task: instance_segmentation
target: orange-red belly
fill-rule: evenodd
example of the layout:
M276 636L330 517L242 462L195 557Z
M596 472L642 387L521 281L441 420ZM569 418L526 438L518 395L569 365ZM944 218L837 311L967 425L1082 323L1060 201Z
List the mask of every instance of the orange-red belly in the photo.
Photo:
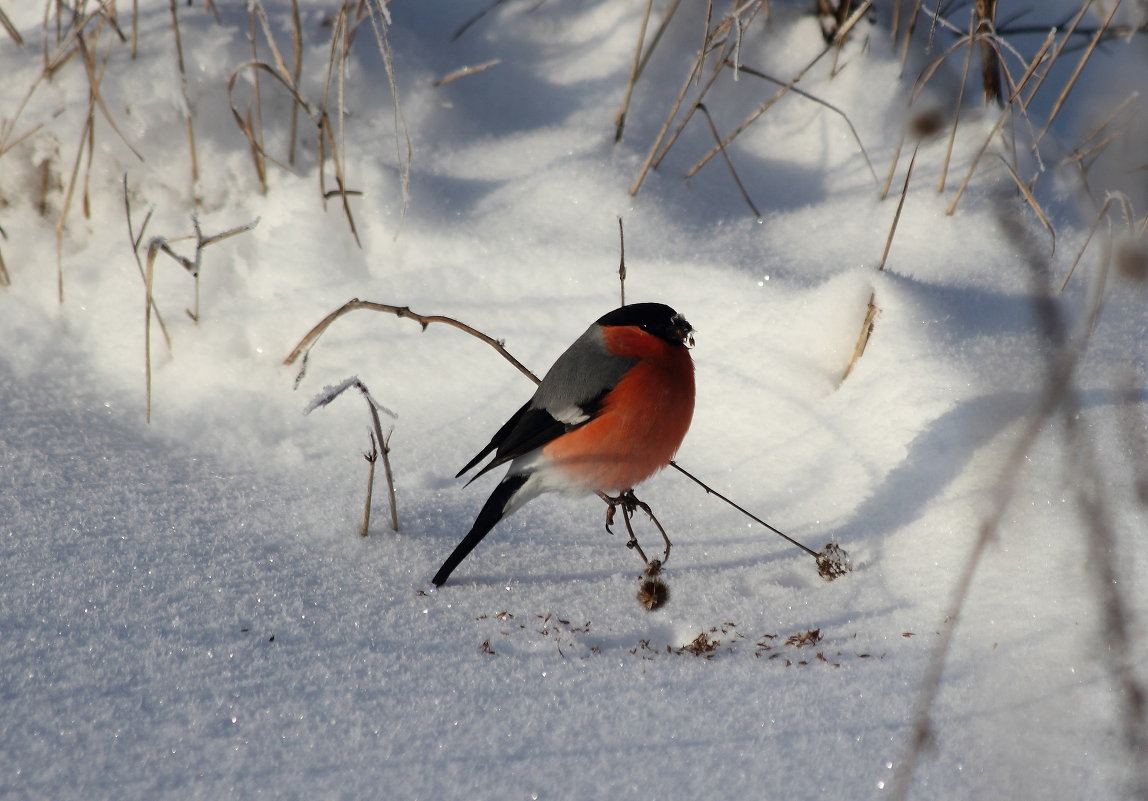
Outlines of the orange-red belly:
M545 446L544 453L555 468L588 490L613 493L632 488L668 464L680 446L692 419L695 393L693 364L687 349L658 341L655 345L644 340L642 358L605 397L599 415L587 424L562 436Z

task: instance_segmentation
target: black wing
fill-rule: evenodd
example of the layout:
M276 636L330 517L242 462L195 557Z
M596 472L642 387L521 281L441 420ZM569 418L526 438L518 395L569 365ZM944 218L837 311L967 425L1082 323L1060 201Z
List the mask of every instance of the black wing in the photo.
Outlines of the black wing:
M605 348L600 328L595 323L559 357L543 379L533 397L516 412L499 430L490 441L455 477L460 477L494 450L495 456L471 481L492 469L540 447L565 433L589 422L600 410L603 400L625 373L638 360L610 355Z

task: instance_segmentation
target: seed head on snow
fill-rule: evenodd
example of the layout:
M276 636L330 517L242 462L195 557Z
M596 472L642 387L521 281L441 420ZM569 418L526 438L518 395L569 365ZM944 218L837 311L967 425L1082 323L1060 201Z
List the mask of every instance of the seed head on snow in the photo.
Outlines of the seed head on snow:
M852 565L845 550L835 543L830 541L817 555L816 559L819 575L828 581L832 581L844 575L852 570Z
M661 578L645 578L641 583L636 597L639 603L650 612L662 607L668 602L670 595L669 587Z

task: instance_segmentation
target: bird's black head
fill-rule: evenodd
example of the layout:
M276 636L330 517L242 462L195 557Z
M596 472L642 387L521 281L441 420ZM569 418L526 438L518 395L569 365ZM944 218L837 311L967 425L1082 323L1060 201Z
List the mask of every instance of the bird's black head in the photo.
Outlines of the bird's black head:
M684 316L665 304L648 302L625 305L601 317L597 322L600 326L635 326L672 344L688 346L692 346L694 329Z

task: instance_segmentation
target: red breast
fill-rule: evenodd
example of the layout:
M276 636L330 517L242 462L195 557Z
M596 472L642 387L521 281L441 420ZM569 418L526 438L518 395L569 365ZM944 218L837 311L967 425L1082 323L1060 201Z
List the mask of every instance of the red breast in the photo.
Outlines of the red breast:
M555 439L543 448L545 457L570 478L589 490L613 493L633 487L667 465L678 449L690 425L695 401L694 366L687 347L672 344L635 326L604 326L603 331L606 347L612 354L639 359L605 397L598 415L585 425Z

